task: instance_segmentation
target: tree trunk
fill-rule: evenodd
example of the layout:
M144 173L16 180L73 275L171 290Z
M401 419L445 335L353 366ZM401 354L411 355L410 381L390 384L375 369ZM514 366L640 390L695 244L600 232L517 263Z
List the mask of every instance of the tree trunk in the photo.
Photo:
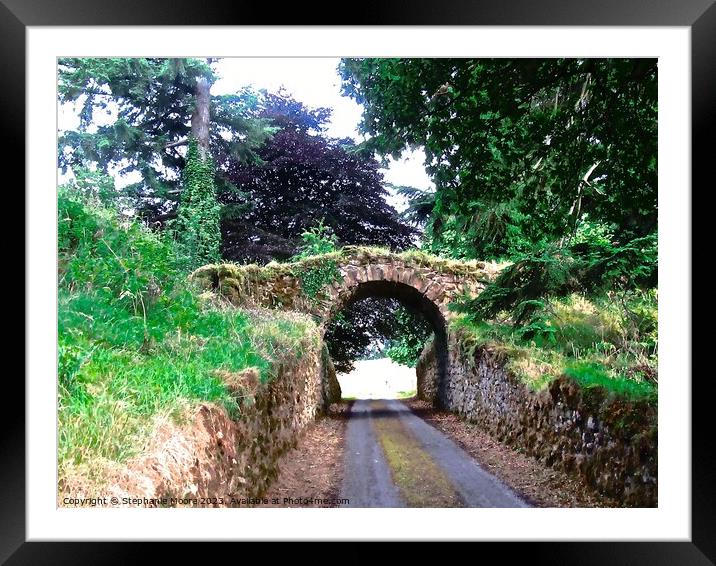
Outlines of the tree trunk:
M210 85L207 79L202 77L197 80L195 91L195 107L191 122L192 135L197 141L200 155L204 159L210 156L209 145L209 97Z

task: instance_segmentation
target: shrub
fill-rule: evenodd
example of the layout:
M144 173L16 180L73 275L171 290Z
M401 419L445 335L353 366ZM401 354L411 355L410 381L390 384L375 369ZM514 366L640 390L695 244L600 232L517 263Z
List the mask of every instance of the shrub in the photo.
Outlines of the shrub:
M317 225L302 233L302 243L299 247L298 253L294 256L293 260L298 260L317 255L321 255L331 253L337 251L337 238L321 220Z
M339 280L341 276L337 261L330 257L319 257L308 266L300 269L297 274L301 282L304 293L310 298L316 300L323 287ZM302 234L303 243L299 248L299 252L292 258L293 262L316 256L325 256L337 251L337 238L321 221L314 227Z

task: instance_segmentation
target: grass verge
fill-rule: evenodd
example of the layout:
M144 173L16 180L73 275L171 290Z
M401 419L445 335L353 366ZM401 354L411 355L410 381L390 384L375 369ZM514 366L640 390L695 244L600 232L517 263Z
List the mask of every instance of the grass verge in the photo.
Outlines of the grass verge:
M410 389L412 390L404 391L398 391L397 396L398 399L408 399L416 396L417 394L417 389Z
M627 306L623 307L607 297L591 300L577 295L554 301L548 306L547 315L537 329L531 327L529 335L515 328L508 322L484 321L475 324L466 315L458 315L451 322L452 331L457 333L470 359L477 348L488 347L493 351L504 356L506 368L533 390L542 390L560 375L567 375L584 387L602 387L615 394L632 399L646 399L657 402L657 369L658 365L656 295L636 295Z
M244 395L228 388L223 376L255 367L262 383L271 379L274 363L288 357L300 357L306 346L306 337L316 325L306 317L234 309L221 298L208 294L200 296L176 267L171 244L138 224L122 221L115 212L61 192L58 201L58 464L60 480L72 471L99 478L106 467L120 464L142 450L156 423L168 418L180 423L198 402L211 402L225 407L230 414L239 419Z

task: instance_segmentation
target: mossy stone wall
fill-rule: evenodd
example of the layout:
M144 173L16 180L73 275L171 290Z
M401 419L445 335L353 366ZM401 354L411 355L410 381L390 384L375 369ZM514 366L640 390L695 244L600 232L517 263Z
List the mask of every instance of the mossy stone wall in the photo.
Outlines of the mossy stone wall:
M437 399L438 385L434 347L425 348L417 366L418 394L423 399L438 403L468 420L479 424L495 438L531 455L551 466L576 475L595 490L633 507L656 507L657 500L657 407L646 400L629 400L599 387L583 389L573 379L563 376L553 381L546 390L535 392L505 368L505 355L484 347L470 349L463 345L458 334L450 336L448 369L442 399Z

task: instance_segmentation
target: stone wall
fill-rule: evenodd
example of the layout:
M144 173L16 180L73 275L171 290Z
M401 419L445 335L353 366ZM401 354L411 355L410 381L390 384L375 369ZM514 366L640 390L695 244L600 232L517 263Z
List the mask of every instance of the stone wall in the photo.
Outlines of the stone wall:
M424 348L419 358L416 366L417 382L417 397L424 400L428 400L435 403L438 393L437 384L438 386L438 367L437 352L434 340L431 339Z
M342 393L339 381L338 382L336 371L327 346L323 342L321 352L323 397L324 411L328 411L329 405L340 401L342 397Z
M120 469L113 470L108 478L106 496L155 499L168 498L187 498L183 505L193 505L194 498L224 498L224 503L200 502L199 506L240 506L240 499L260 497L277 475L277 462L281 455L294 446L302 429L316 418L329 403L340 398L340 390L331 364L327 366L322 343L317 337L318 329L314 327L304 340L302 357L285 360L274 368L274 377L266 384L260 383L258 371L251 369L224 376L230 388L243 397L240 416L232 419L223 407L203 403L194 407L183 425L178 425L168 420L157 426L146 449ZM60 489L60 505L65 497L85 497L98 495L89 484L83 489L82 482L72 481ZM147 504L134 502L130 506ZM328 393L332 399L323 398Z
M459 337L451 336L450 341L447 380L441 405L470 421L478 423L494 437L533 456L551 466L577 475L593 488L630 506L653 507L657 505L657 408L644 401L630 401L598 387L582 389L571 379L564 376L552 382L546 390L535 393L505 368L505 360L487 347L479 347L471 353L461 345ZM424 350L417 367L419 396L429 401L436 401L437 381L434 347Z

